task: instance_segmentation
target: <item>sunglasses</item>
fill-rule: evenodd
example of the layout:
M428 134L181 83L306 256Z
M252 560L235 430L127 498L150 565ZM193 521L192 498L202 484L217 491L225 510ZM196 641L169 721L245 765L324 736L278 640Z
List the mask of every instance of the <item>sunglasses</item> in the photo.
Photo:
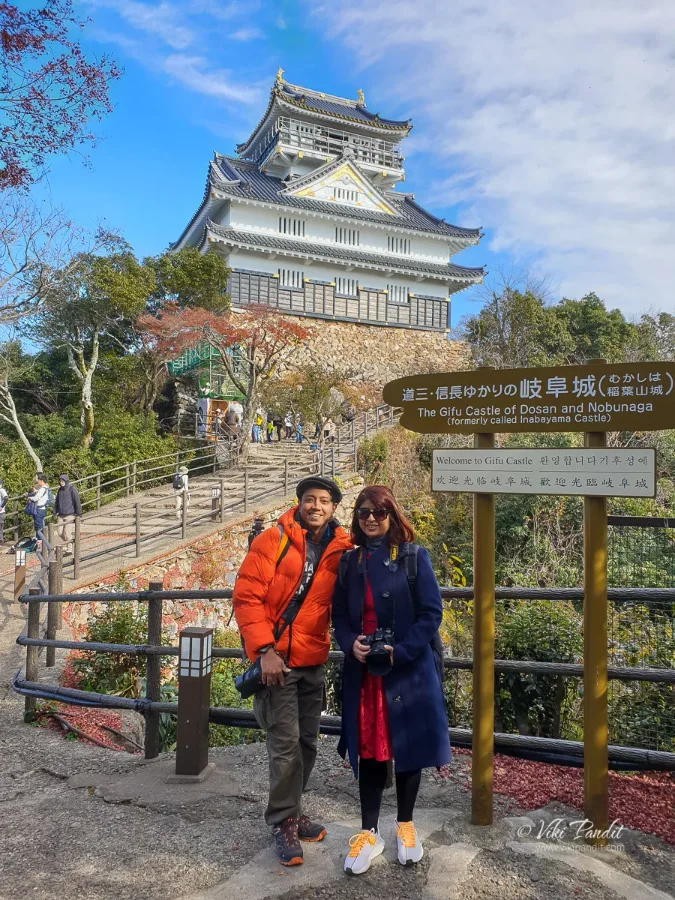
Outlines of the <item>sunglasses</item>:
M369 509L371 508L360 507L355 510L356 515L359 520L365 521L372 515L376 522L383 522L389 515L389 510L383 508Z

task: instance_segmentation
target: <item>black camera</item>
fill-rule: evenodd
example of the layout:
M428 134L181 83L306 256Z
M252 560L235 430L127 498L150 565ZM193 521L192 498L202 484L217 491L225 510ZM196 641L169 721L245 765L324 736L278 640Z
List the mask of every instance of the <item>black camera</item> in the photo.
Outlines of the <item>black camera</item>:
M365 636L362 642L370 647L370 651L365 658L365 663L370 674L376 676L382 676L388 674L392 667L389 651L385 648L389 646L393 647L394 641L394 633L389 629L377 629L374 633Z

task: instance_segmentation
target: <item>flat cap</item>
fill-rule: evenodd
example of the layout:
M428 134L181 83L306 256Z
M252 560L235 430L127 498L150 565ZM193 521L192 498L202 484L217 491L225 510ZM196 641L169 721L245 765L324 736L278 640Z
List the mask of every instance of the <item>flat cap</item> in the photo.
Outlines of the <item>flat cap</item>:
M301 500L303 495L309 488L319 488L329 492L334 503L339 503L342 499L342 492L336 483L331 479L320 476L311 476L302 480L297 484L296 491L296 496Z

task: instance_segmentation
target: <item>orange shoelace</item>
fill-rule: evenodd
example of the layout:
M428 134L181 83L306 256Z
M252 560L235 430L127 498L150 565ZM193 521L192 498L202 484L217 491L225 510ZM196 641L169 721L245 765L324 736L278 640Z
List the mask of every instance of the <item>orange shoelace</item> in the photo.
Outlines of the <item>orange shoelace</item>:
M405 848L412 848L416 845L417 839L415 828L413 822L409 822L398 823L397 836L403 841Z
M376 839L374 834L369 831L361 831L360 833L350 838L349 843L351 849L348 855L350 857L357 857L365 845L366 844L374 845Z

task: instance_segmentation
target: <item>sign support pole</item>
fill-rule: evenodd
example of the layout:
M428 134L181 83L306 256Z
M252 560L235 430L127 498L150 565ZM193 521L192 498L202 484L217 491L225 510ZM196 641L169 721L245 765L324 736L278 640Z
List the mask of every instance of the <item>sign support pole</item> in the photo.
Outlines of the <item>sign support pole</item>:
M473 507L474 603L473 630L473 720L472 749L472 825L491 825L493 820L494 686L495 578L495 517L494 494L474 493ZM494 433L480 433L475 435L474 444L477 449L489 449L495 446Z
M590 496L584 498L584 760L584 781L585 815L591 822L593 831L606 832L609 826L608 793L608 735L607 702L607 503L606 497ZM585 437L585 445L588 449L607 447L605 432L588 432ZM605 844L607 839L594 839L595 844Z

